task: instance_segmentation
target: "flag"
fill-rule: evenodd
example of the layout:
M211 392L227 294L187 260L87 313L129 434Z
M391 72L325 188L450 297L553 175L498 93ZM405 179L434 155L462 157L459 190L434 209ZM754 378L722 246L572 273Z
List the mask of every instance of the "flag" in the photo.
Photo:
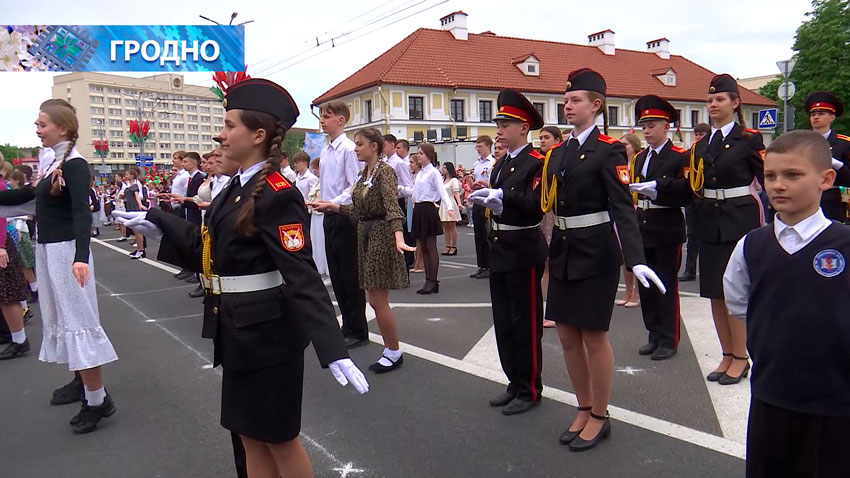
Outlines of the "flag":
M680 127L677 126L676 133L675 131L674 139L678 138L679 143L680 142L683 142L683 135L682 135Z

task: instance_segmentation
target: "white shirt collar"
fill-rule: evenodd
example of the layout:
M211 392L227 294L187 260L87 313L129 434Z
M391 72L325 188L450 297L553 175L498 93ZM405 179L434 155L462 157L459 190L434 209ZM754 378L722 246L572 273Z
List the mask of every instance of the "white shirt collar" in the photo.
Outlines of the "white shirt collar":
M734 127L735 121L733 120L719 128L722 133L724 138L728 136ZM713 139L714 134L718 129L712 126L711 131L711 136L709 140Z
M828 140L831 134L832 134L832 130L831 129L825 133L824 132L823 137Z
M668 139L657 148L654 148L650 145L649 145L651 150L654 152L654 155L659 155L662 149L666 146L667 142L669 142L669 139Z
M774 221L774 232L777 240L783 232L790 229L797 233L803 242L807 241L825 227L832 223L826 218L820 207L817 212L805 219L792 226L785 224L780 218L780 214L776 215Z
M521 151L527 147L528 143L526 143L515 149L510 151L508 154L509 155L511 159L515 158Z
M480 157L478 158L478 162L482 162L486 161L489 162L494 160L494 158L492 154L489 154L485 157Z
M250 181L253 176L258 172L266 165L266 161L260 161L247 169L243 171L240 166L239 170L237 174L239 177L240 185L244 187L246 183Z
M579 142L579 146L583 145L591 133L595 128L595 126L591 126L583 131L577 136L575 136L575 128L570 133L570 138L576 138Z
M345 133L343 132L335 139L329 143L329 148L334 149L336 149L346 137Z

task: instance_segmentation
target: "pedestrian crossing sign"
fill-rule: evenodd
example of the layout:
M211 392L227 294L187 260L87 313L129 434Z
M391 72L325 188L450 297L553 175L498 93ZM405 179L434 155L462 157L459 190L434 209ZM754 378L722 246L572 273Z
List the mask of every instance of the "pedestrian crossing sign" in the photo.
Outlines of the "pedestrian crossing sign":
M759 111L758 118L758 122L757 129L775 129L777 122L777 109L773 108L774 109L764 109Z

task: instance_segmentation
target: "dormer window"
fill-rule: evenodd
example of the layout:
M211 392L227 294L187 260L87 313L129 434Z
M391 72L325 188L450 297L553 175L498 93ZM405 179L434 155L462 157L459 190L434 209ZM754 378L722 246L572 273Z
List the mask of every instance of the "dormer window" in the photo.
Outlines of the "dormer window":
M677 75L675 71L671 68L663 68L652 72L652 75L656 77L660 82L666 86L675 87L677 83Z
M533 53L513 58L512 62L525 76L539 76L540 65L539 60Z

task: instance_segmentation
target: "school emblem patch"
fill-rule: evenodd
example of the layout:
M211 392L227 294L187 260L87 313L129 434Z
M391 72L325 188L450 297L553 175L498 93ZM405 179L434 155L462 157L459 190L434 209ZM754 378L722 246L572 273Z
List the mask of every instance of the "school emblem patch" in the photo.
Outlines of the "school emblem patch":
M839 251L832 249L828 249L819 252L815 257L813 262L813 266L816 272L822 276L829 278L834 277L840 274L844 271L846 263L844 256Z
M616 168L617 176L621 183L628 185L630 182L630 176L629 172L628 165L618 165Z
M305 242L302 224L291 224L278 226L281 244L288 252L297 252L303 248Z

